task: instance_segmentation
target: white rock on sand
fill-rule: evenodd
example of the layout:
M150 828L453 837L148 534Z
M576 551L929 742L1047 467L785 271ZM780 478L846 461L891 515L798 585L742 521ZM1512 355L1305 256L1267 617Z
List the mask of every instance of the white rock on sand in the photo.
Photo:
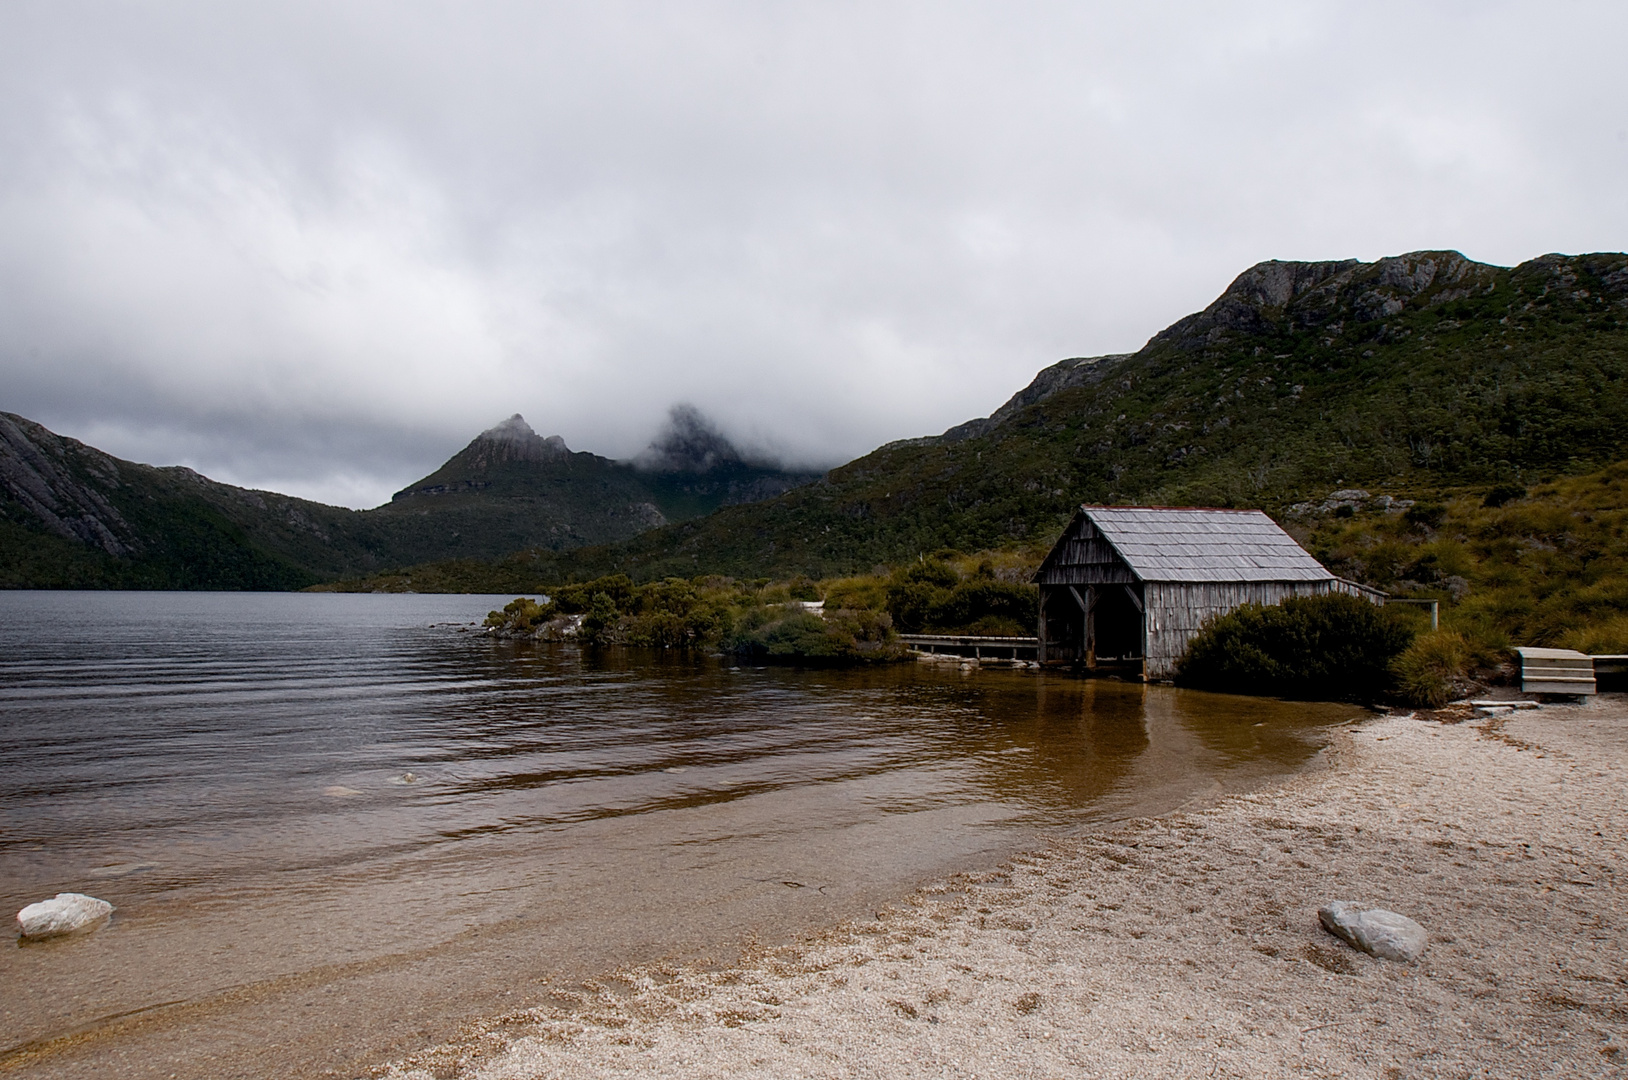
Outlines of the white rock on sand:
M1622 976L1628 941L1628 707L1613 694L1590 703L1455 723L1392 716L1342 730L1311 769L1263 793L1232 797L1215 806L1063 839L996 872L944 882L883 913L789 948L753 953L725 970L649 965L557 997L559 1004L479 1023L458 1040L392 1065L387 1075L418 1078L763 1077L1282 1077L1628 1076L1628 981ZM1408 910L1433 929L1429 952L1414 964L1383 962L1329 940L1316 909L1329 894L1366 897Z
M1397 913L1378 908L1365 908L1353 902L1336 901L1318 909L1319 920L1325 929L1370 955L1399 962L1411 962L1422 956L1428 941L1428 934L1417 922Z
M26 940L35 940L63 935L94 928L110 916L114 909L113 904L84 894L74 893L59 893L54 898L28 905L17 913L16 924L19 935Z

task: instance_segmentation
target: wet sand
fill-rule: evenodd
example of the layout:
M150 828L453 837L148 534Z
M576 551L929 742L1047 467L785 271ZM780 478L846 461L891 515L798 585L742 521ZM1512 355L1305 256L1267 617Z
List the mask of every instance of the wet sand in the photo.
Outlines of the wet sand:
M586 987L558 986L554 1003L468 1026L459 1038L378 1071L399 1078L789 1077L1327 1076L1331 1077L1620 1076L1628 1072L1628 916L1623 875L1628 833L1628 700L1615 696L1492 718L1386 716L1343 729L1309 769L1253 793L1061 838L990 873L950 877L889 908L788 947L760 950L725 968L677 964L632 967ZM1337 898L1388 907L1417 919L1432 935L1425 958L1408 966L1360 955L1317 927L1316 906Z

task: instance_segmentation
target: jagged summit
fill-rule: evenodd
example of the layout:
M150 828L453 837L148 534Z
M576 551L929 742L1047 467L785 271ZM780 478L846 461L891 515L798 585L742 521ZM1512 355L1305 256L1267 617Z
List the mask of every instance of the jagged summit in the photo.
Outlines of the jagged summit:
M670 408L666 426L630 464L640 475L665 513L673 519L700 516L722 506L743 504L771 498L819 478L820 473L788 470L778 464L741 452L713 422L692 405L681 403Z
M1169 345L1191 352L1217 344L1230 333L1256 334L1276 332L1279 328L1292 332L1328 327L1337 335L1348 324L1378 323L1412 308L1427 308L1464 299L1508 273L1507 269L1471 261L1457 251L1416 251L1367 263L1352 259L1323 262L1263 261L1245 271L1206 309L1180 320L1151 339L1147 348Z
M517 412L505 420L482 432L478 437L494 441L524 441L536 435L535 431L525 420L522 414Z
M540 437L521 414L517 413L483 432L465 448L472 451L478 447L487 447L491 462L518 460L523 461L539 461L570 452L561 435Z
M573 455L560 436L540 437L521 415L517 413L481 433L433 474L394 495L393 502L416 495L437 495L484 490L491 486L496 474L514 466L535 465L569 458Z
M691 404L677 404L670 409L667 426L633 462L639 468L654 472L703 474L721 466L743 464L743 456L715 424Z

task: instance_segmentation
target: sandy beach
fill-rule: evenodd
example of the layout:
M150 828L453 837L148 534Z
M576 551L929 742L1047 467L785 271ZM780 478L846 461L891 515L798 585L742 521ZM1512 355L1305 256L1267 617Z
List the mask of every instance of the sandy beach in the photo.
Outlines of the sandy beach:
M1328 1077L1623 1076L1628 1070L1628 929L1622 874L1628 828L1628 699L1615 695L1488 718L1460 711L1380 717L1341 729L1309 769L1258 792L1055 841L992 872L943 881L868 919L848 922L791 947L751 951L729 967L642 966L590 986L558 986L552 1005L481 1022L450 1043L376 1070L389 1078L744 1077ZM1389 908L1414 918L1430 932L1429 950L1417 964L1397 964L1358 953L1318 927L1316 907L1337 898Z

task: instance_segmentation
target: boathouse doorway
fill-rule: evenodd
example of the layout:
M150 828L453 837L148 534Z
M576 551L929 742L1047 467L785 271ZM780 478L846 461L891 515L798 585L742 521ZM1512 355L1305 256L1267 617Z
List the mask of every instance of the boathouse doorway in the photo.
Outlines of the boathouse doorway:
M1130 587L1121 585L1100 588L1092 613L1093 632L1091 646L1097 664L1119 662L1141 662L1145 653L1145 633L1144 614L1129 591Z

